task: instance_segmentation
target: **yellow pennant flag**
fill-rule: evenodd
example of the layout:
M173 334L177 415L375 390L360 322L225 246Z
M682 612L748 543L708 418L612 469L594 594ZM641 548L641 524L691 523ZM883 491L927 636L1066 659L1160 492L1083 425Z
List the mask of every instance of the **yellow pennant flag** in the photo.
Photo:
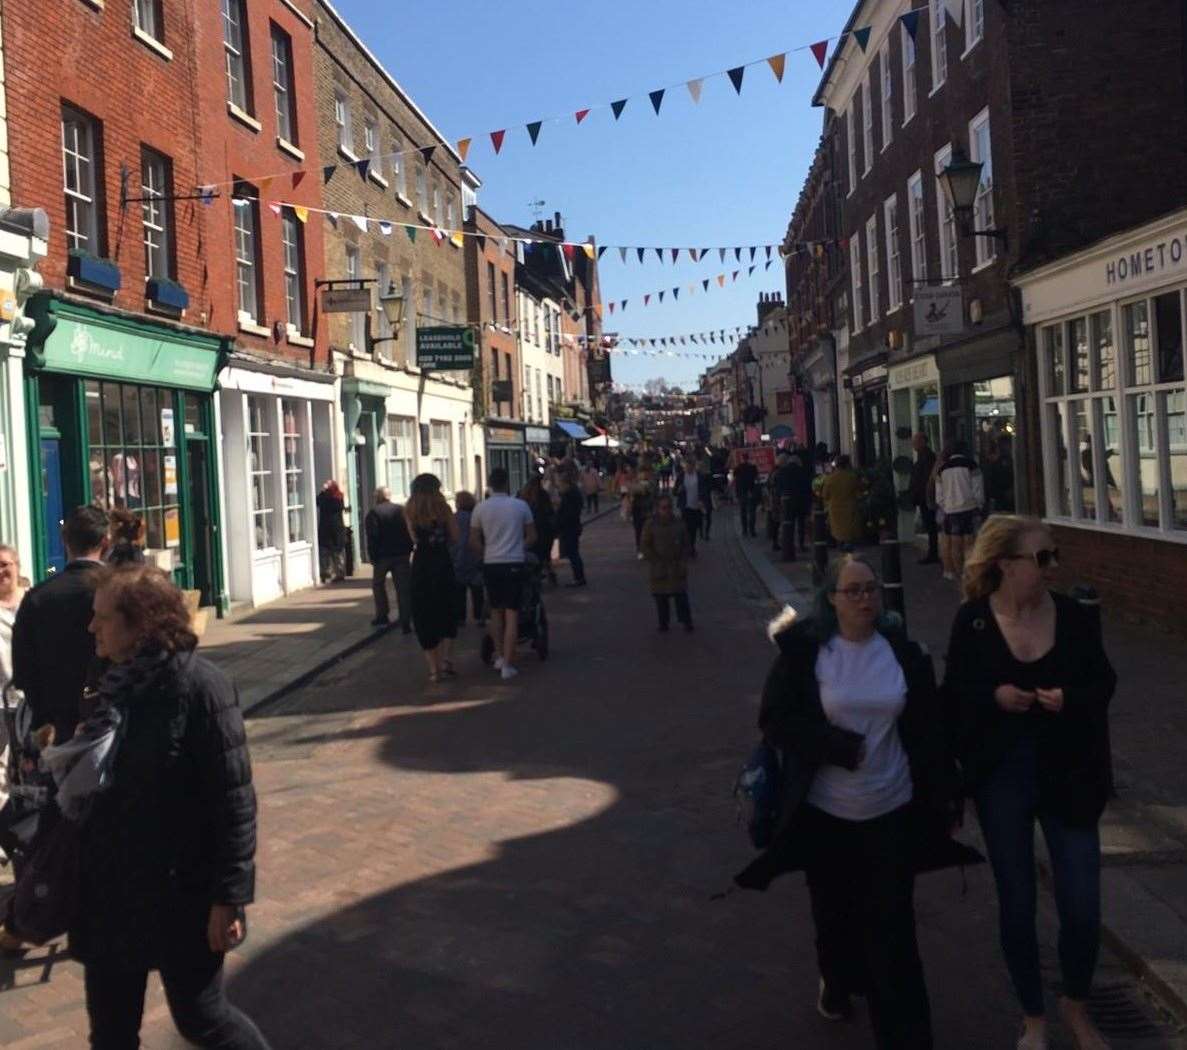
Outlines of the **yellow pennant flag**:
M454 231L450 237L451 243L460 248L464 243L464 238L462 232L458 231Z
M593 245L584 242L581 246L588 259L593 260L595 257L595 250Z
M465 163L471 143L471 138L464 138L457 141L457 150L463 163Z
M771 56L767 60L778 82L781 83L783 78L785 66L786 53Z
M309 213L309 208L302 206L294 206L293 210L298 220L303 224L307 222Z

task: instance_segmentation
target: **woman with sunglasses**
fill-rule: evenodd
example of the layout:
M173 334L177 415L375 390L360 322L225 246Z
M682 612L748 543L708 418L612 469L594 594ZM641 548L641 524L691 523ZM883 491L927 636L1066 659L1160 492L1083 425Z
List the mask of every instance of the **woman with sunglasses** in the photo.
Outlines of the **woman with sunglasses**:
M851 1015L851 994L866 995L876 1045L883 1050L929 1050L933 1045L929 1000L917 943L913 895L916 872L976 860L975 854L951 840L959 789L957 769L945 746L940 706L931 661L916 643L907 640L900 620L882 612L879 581L868 564L849 554L833 562L810 617L798 619L790 609L769 630L781 653L764 686L759 725L766 742L783 754L780 818L770 845L735 881L744 888L765 890L776 875L805 869L811 900L820 977L817 1010L826 1020L840 1021Z
M1059 558L1051 534L1038 519L996 514L986 521L966 562L963 580L965 603L956 616L948 652L944 688L957 753L963 767L966 791L975 800L997 885L1002 950L1025 1016L1018 1050L1044 1050L1048 1045L1036 923L1035 821L1042 827L1051 859L1060 924L1059 955L1063 979L1061 1015L1082 1050L1106 1047L1086 1010L1099 948L1100 924L1100 844L1098 823L1109 793L1110 764L1106 711L1117 681L1092 618L1074 600L1050 590Z

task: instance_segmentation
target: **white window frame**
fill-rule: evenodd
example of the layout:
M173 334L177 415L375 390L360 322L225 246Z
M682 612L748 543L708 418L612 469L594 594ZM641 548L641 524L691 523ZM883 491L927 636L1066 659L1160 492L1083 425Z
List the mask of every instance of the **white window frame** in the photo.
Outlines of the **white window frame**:
M863 80L861 101L862 105L863 145L863 177L872 170L874 149L874 128L870 70L867 69Z
M917 110L918 95L917 70L917 47L915 41L904 25L900 25L900 34L902 57L904 127L913 118Z
M359 312L349 314L350 322L349 337L350 349L356 353L365 354L367 350L366 343L366 320L364 314ZM344 245L345 275L348 280L357 280L362 278L362 269L361 252L358 246L351 244Z
M255 324L260 316L261 307L259 278L260 272L260 259L258 194L255 188L242 184L235 184L235 198L243 203L232 206L233 220L239 317Z
M922 172L917 170L909 179L907 185L907 195L912 271L912 293L909 299L914 300L914 287L927 281L928 265L927 267L926 210Z
M871 324L881 317L880 286L879 288L881 243L878 233L877 212L866 221L866 248L868 271L869 309L869 318Z
M981 179L974 202L973 219L973 229L984 231L994 228L995 219L991 129L989 110L987 106L970 122L968 135L969 139L970 159L983 164ZM996 237L973 237L975 245L975 265L977 269L991 264L996 258ZM984 145L980 142L979 135L983 130L985 139Z
M368 118L364 118L364 157L371 160L371 171L382 176L381 158L379 152L379 134L377 122Z
M955 215L939 174L950 163L953 151L950 142L934 154L934 171L940 256L940 275L945 283L949 284L959 278L959 239Z
M271 25L272 78L278 137L293 146L299 145L296 116L295 97L295 88L293 79L291 38L279 26Z
M444 219L443 198L441 185L439 180L433 178L431 190L432 194L431 201L431 216L435 224L439 227L444 227Z
M301 224L289 208L280 217L286 304L286 319L290 332L302 335L306 334L304 281L305 271Z
M454 487L453 435L451 422L432 420L430 424L430 472L437 476L445 493L453 493Z
M221 10L227 86L227 103L246 113L251 113L251 95L248 77L249 61L248 47L245 36L245 13L243 0L221 0Z
M305 500L306 484L304 429L307 412L307 402L294 399L281 399L280 405L281 411L282 449L284 476L283 495L285 514L284 518L287 544L309 543ZM293 530L294 515L299 527Z
M356 159L353 149L353 136L352 115L349 97L341 91L336 91L334 95L334 116L335 124L338 130L338 149L349 158Z
M171 242L171 202L167 199L169 195L169 159L155 151L142 147L141 156L141 183L143 240L145 252L145 278L172 279Z
M962 58L968 54L984 37L984 0L964 0L964 28L965 48Z
M387 482L394 501L403 502L409 498L411 482L416 475L417 431L416 422L413 418L388 414L386 418L386 432Z
M386 294L388 285L391 280L390 268L387 262L383 260L376 260L376 276L373 308L376 318L377 339L390 339L393 334L393 329L382 307L381 297Z
M864 325L863 311L864 307L864 296L863 267L860 231L855 231L850 239L850 264L852 288L852 302L853 334L863 331Z
M882 132L882 151L886 150L891 144L893 140L893 76L890 51L890 41L888 37L883 43L879 53Z
M456 201L452 190L446 190L445 197L445 228L451 231L457 230L456 219Z
M856 109L857 101L856 97L850 101L847 118L848 175L849 176L848 195L852 195L855 191L857 182L856 149Z
M162 19L161 0L134 0L133 10L134 24L137 29L159 43L164 44Z
M938 91L947 80L948 72L947 37L947 12L945 8L945 0L929 0L929 23L931 35L931 48L932 94Z
M248 395L248 462L252 504L253 546L257 552L276 550L274 464L275 460L270 419L275 421L275 406L272 398L264 395Z
M406 167L403 155L403 140L397 136L392 139L391 171L395 187L395 191L397 195L406 199L407 193Z
M902 273L900 251L900 234L898 222L897 193L892 195L883 202L883 217L887 263L888 315L899 309L902 304Z
M417 164L415 179L416 184L417 208L420 215L427 219L430 219L428 197L428 177L423 161Z
M86 114L70 107L64 107L61 116L61 135L63 166L63 185L66 208L66 237L68 249L84 251L97 255L101 254L98 201L96 191L96 157L97 122Z
M531 367L525 365L524 370L525 375L524 382L525 418L532 421L536 421L533 412L532 387L532 371Z

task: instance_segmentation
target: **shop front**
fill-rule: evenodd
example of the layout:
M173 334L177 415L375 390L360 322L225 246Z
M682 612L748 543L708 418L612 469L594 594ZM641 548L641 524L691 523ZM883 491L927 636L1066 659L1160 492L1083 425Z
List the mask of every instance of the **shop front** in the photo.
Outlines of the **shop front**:
M497 468L506 469L510 482L510 492L518 493L529 477L526 457L525 434L523 425L516 421L488 420L485 429L486 458L488 466L487 474ZM481 479L483 489L486 479Z
M551 434L549 428L529 425L524 428L525 441L529 458L529 479L537 461L548 459L551 441Z
M108 508L125 507L143 519L146 559L170 573L181 588L199 591L201 604L225 607L221 551L221 517L218 484L218 445L213 402L216 377L226 357L225 341L204 332L95 309L41 294L31 300L25 312L37 322L28 340L25 362L25 404L29 445L41 468L29 471L34 546L32 574L37 580L65 567L66 553L59 534L62 521L72 507L93 502Z
M258 605L318 583L316 494L322 482L333 477L335 376L266 363L239 353L220 375L218 404L224 448L235 452L225 458L223 483L228 590L232 601Z
M891 439L888 400L886 354L880 354L851 365L846 376L846 385L851 391L853 408L854 458L859 466L871 467L883 461L888 461L891 455Z
M890 422L893 444L893 460L896 466L894 473L896 488L901 494L909 490L910 472L906 470L904 460L913 462L915 457L912 441L915 433L922 433L927 437L930 448L938 455L941 448L941 408L940 375L935 356L929 355L890 366L888 372ZM900 501L899 537L908 537L914 534L917 524L914 510L906 508L905 501Z
M1184 298L1187 294L1187 209L1112 238L1019 277L1027 335L1037 371L1039 433L1027 447L1047 521L1055 531L1066 577L1095 585L1106 605L1187 634L1187 387L1184 370Z
M835 344L832 336L823 336L816 340L804 357L798 368L803 389L809 402L808 408L812 422L814 442L823 442L830 450L838 447L837 405L836 398L836 361Z

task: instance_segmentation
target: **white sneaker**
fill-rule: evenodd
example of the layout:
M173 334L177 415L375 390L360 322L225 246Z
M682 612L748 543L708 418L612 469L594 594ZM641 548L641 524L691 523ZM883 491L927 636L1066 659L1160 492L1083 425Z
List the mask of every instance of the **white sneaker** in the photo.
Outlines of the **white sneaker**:
M501 669L501 678L504 680L508 680L517 676L519 672L512 666L508 664L504 664Z
M504 658L500 656L496 656L493 662L493 668L496 672L501 671L504 666Z
M950 572L944 572L943 575L943 579L950 581L955 581L956 578L954 574Z
M637 552L636 556L637 560L643 560L644 556L642 552Z

